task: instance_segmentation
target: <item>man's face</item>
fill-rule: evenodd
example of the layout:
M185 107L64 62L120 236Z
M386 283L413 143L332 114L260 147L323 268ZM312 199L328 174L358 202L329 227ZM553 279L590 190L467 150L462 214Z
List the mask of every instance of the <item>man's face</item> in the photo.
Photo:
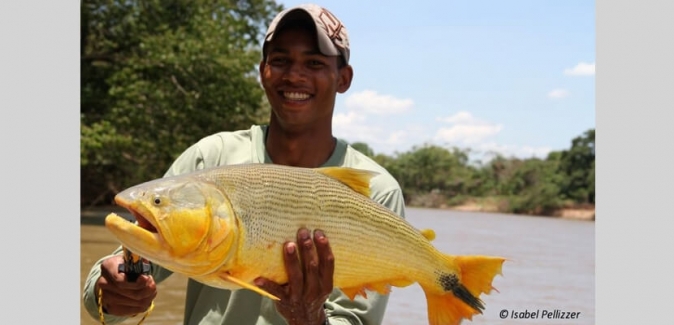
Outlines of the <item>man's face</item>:
M285 30L278 34L274 38L267 46L267 52L266 61L260 63L260 72L261 80L273 112L272 116L286 131L299 131L303 129L317 127L331 127L333 111L337 92L342 93L349 88L352 77L352 71L350 66L338 67L339 57L325 56L320 53L315 35L310 31L302 29L293 28Z

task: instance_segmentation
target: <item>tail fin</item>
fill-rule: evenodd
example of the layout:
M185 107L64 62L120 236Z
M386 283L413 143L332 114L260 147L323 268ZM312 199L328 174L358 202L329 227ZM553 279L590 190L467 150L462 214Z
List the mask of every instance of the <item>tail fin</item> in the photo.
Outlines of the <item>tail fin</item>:
M491 284L493 279L497 274L501 274L504 258L484 256L445 256L447 268L451 270L457 270L458 274L450 272L439 272L437 280L432 287L422 286L427 298L429 325L455 325L460 324L463 318L472 319L473 315L483 312L484 304L478 297L483 293L490 293L493 288Z

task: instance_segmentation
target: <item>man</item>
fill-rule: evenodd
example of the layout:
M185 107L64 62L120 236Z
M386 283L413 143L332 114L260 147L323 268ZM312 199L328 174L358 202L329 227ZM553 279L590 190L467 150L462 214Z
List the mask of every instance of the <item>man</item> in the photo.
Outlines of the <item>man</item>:
M315 5L306 5L288 9L280 13L270 24L263 47L263 58L259 66L261 82L272 109L269 124L235 132L221 132L204 138L186 150L172 165L164 176L180 174L217 165L249 163L270 163L304 167L343 166L376 171L380 174L371 180L371 197L404 218L404 204L400 187L394 178L383 168L367 157L332 135L332 119L336 95L348 91L353 77L353 70L349 63L350 51L347 30L337 18L325 9ZM249 290L229 291L210 287L189 279L187 287L184 324L230 324L234 325L273 324L307 325L320 324L381 324L388 297L368 291L367 299L359 297L352 301L331 285L334 263L328 239L319 232L312 235L305 229L299 229L296 242L287 243L284 247L289 283L281 285L262 279L256 279L256 285L282 299L277 303ZM152 265L151 276L142 276L134 282L127 282L124 273L118 273L118 266L122 261L121 248L94 264L85 284L83 298L86 309L95 319L99 319L97 301L99 288L102 293L102 309L107 324L117 323L133 315L145 313L157 294L156 285L168 277L171 272L157 265ZM303 272L310 263L319 264L312 272Z

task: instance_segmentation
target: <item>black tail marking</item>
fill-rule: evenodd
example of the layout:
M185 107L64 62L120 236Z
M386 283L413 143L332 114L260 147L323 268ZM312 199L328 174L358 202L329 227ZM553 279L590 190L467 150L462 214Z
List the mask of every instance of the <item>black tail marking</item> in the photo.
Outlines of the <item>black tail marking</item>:
M485 307L483 302L478 298L471 294L464 285L460 283L456 275L452 274L443 274L439 276L439 281L442 287L446 291L451 292L458 298L472 308L476 310L481 314Z

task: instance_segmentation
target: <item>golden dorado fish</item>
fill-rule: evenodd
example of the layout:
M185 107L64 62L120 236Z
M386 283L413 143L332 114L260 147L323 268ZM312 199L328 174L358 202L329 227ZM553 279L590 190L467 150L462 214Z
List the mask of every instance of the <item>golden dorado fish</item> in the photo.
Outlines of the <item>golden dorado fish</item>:
M264 277L281 284L288 282L282 254L284 242L294 241L298 229L305 226L312 234L314 229L321 229L328 238L335 260L333 284L352 299L359 294L365 296L365 289L387 294L391 286L402 287L417 283L423 288L427 300L429 325L459 324L461 320L482 312L484 305L479 296L492 290L492 280L501 270L504 259L500 257L447 255L437 250L431 243L434 232L417 230L405 220L370 198L369 181L377 173L344 167L302 168L270 164L246 164L216 167L177 176L157 179L129 188L115 196L117 204L129 210L137 220L137 225L113 213L106 217L106 226L126 248L165 268L211 286L233 290L245 288L272 299L279 299L252 284L255 278Z

